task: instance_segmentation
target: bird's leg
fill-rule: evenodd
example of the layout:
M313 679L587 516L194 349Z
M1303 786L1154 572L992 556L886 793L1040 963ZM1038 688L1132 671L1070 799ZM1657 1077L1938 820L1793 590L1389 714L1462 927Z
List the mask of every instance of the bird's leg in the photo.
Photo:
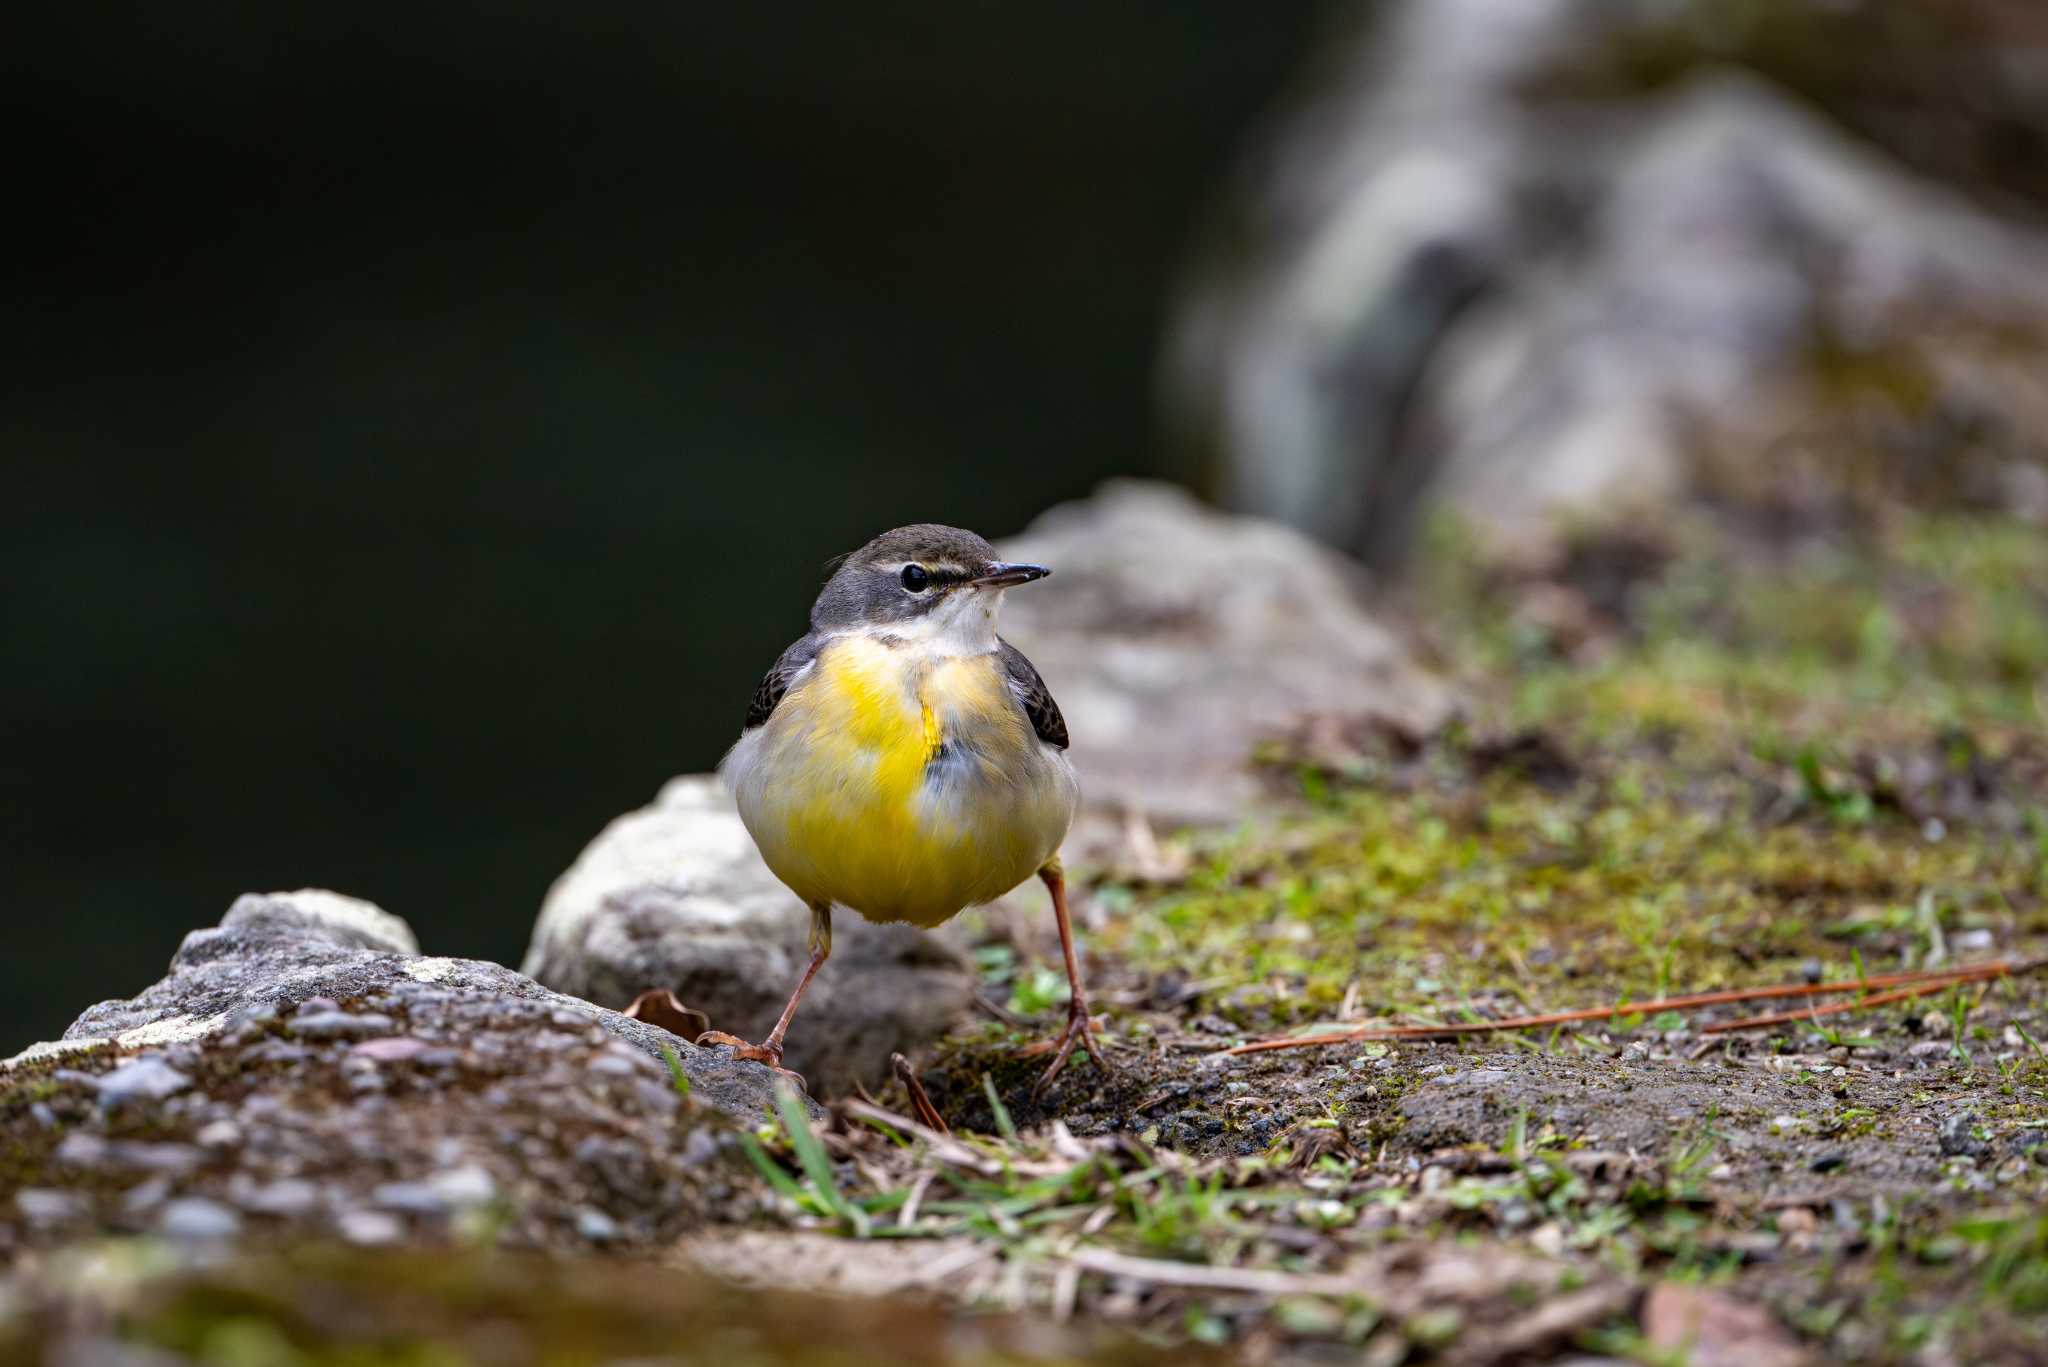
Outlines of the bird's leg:
M1095 1040L1075 949L1066 899L1062 864L1056 855L1038 871L1051 897L1058 927L1070 986L1070 1002L1066 1026L1054 1045L1054 1057L1034 1088L1034 1095L1042 1094L1050 1085L1078 1044L1104 1073L1114 1072Z
M700 1045L728 1045L734 1048L736 1058L743 1061L758 1061L780 1070L785 1037L798 1005L813 978L830 954L832 939L830 904L813 904L812 909L812 924L808 940L811 956L809 962L776 1023L762 1043L756 1045L721 1031L707 1031L695 1040Z

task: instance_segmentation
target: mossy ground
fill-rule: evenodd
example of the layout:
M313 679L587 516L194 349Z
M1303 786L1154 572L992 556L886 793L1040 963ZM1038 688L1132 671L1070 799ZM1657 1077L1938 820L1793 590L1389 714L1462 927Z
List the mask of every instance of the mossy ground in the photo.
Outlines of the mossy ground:
M1031 954L997 941L985 956L992 994L1036 1018L1031 1028L992 1022L948 1040L923 1074L940 1110L974 1139L953 1162L881 1140L856 1118L829 1135L835 1196L800 1185L793 1207L844 1231L981 1241L991 1258L954 1290L1011 1304L1074 1305L1170 1334L1285 1355L1325 1342L1364 1344L1373 1355L1474 1360L1591 1348L1663 1362L1637 1306L1646 1286L1678 1278L1773 1307L1780 1350L1859 1360L2033 1361L2048 1345L2048 1006L2039 975L1754 1034L1701 1035L1701 1024L1763 1009L1644 1016L1625 1004L1675 993L2048 954L2048 536L1994 516L1961 512L1762 540L1720 521L1581 542L1541 569L1480 574L1452 546L1410 608L1477 702L1460 727L1426 738L1353 732L1313 720L1268 747L1275 813L1243 829L1182 839L1183 877L1146 883L1105 876L1086 897L1089 960L1111 1020L1116 1079L1079 1060L1045 1099L1030 1092L1041 1060L1016 1051L1057 1017L1057 982ZM1607 1003L1612 1017L1543 1034L1225 1056L1226 1045L1338 1023L1454 1021ZM1497 1254L1524 1260L1455 1294L1441 1264ZM1118 1273L1095 1250L1154 1261ZM1582 1292L1576 1317L1544 1308Z

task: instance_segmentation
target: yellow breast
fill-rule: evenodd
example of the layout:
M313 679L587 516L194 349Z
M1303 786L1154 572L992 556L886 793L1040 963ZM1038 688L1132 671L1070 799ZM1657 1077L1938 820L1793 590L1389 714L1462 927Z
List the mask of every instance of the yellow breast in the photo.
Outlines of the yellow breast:
M832 643L764 725L744 737L725 765L742 815L771 869L806 901L846 906L874 920L936 925L966 906L993 899L1030 876L1056 851L1071 818L1076 790L1065 758L1040 745L1009 691L995 655L932 658L909 648L850 636Z

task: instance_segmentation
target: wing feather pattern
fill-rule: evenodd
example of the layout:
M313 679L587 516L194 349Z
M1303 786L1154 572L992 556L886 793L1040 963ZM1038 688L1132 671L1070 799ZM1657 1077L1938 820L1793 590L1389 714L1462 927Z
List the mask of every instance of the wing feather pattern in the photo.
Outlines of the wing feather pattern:
M749 704L742 732L754 729L767 721L797 678L816 661L822 642L813 634L801 638L782 653L760 683Z
M1060 709L1039 673L1024 654L1005 640L1000 643L1000 654L1011 690L1024 710L1040 740L1062 750L1069 746L1067 727Z

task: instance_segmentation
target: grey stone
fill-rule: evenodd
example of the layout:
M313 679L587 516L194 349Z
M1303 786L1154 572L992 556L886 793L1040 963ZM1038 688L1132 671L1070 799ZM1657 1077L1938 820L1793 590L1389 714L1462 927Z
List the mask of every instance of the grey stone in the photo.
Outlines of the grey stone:
M405 1237L406 1227L402 1220L386 1212L363 1209L352 1209L340 1213L335 1221L336 1232L347 1242L360 1245L375 1246L395 1244Z
M577 1234L591 1242L600 1244L613 1242L621 1236L617 1222L608 1215L594 1208L586 1207L577 1212L576 1219Z
M431 1052L432 1046L420 1039L408 1037L370 1039L354 1045L351 1051L351 1056L381 1063L411 1061Z
M197 1168L205 1159L202 1150L182 1143L110 1139L85 1131L74 1131L61 1140L52 1155L54 1161L63 1167L87 1173L159 1173L182 1174Z
M204 1197L185 1197L168 1202L162 1209L157 1221L157 1230L168 1238L185 1241L202 1242L231 1239L240 1232L242 1222L239 1214L229 1207Z
M1990 1152L1990 1145L1976 1134L1979 1118L1973 1113L1965 1110L1952 1113L1943 1119L1939 1128L1939 1145L1942 1155L1950 1157L1978 1157Z
M494 1002L520 1002L572 1013L654 1059L673 1050L692 1084L692 1097L749 1122L773 1104L773 1073L761 1065L735 1062L728 1051L701 1049L658 1028L554 992L509 969L481 961L421 956L404 949L414 943L403 922L365 903L326 892L250 895L239 898L218 927L192 932L174 957L167 976L132 999L102 1002L84 1012L63 1035L69 1045L106 1038L130 1046L206 1038L254 1008L281 1003L304 1011L285 1020L287 1028L320 1031L329 1015L344 1015L338 1003L372 996L443 1013L459 1001L467 1011ZM279 1063L303 1061L305 1045L273 1038L256 1047L273 1050ZM349 1016L387 1033L394 1027L390 1017ZM38 1046L25 1057L61 1046ZM342 1038L361 1024L338 1028Z
M443 1215L455 1210L486 1204L495 1198L498 1188L489 1173L480 1167L466 1166L437 1174L423 1181L391 1182L380 1184L370 1192L371 1203L378 1208L414 1215Z
M23 1188L15 1193L14 1205L21 1217L32 1226L53 1227L71 1224L84 1219L90 1211L89 1201L80 1193L67 1190L44 1188Z
M320 1188L311 1181L300 1178L283 1178L240 1192L237 1202L246 1210L259 1214L292 1217L304 1215L320 1205Z
M714 1028L755 1040L771 1028L808 957L809 911L767 868L716 777L698 776L672 779L653 805L613 820L548 892L523 966L536 980L563 992L621 1009L649 988L666 988L709 1017ZM945 940L906 926L872 926L850 912L836 915L832 958L810 988L789 1037L785 1061L820 1096L845 1092L858 1081L872 1088L885 1079L890 1054L917 1051L943 1033L967 1007L977 979L964 954Z
M1498 544L1546 541L1574 514L1621 518L1663 509L1732 457L1787 485L1817 433L1870 459L1942 460L1987 433L2001 466L1979 491L2028 516L2048 517L2047 391L2040 351L1990 340L2036 337L2048 286L2048 243L2035 228L1925 149L1954 135L2027 139L1999 120L2017 114L2037 138L2048 126L2021 39L1955 59L1958 76L1939 115L1908 94L1885 103L1912 132L1884 146L1844 132L1825 115L1828 92L1799 84L1892 82L1902 64L1878 44L1844 46L1840 59L1782 61L1762 32L1706 0L1390 0L1317 57L1317 76L1256 151L1171 327L1164 381L1177 446L1204 461L1229 506L1282 519L1389 570L1402 564L1431 500L1446 499ZM1828 355L1925 380L1934 395L1915 409L1829 391ZM1643 83L1626 73L1626 53L1653 49L1690 59L1673 79ZM1815 0L1775 5L1840 26L1845 41L1862 44L1865 16ZM1997 114L1976 99L1992 78L2034 87Z
M370 1193L371 1203L382 1209L417 1215L442 1215L450 1209L450 1203L427 1182L390 1182L377 1185Z
M319 1040L342 1039L359 1039L371 1036L388 1035L395 1026L390 1016L374 1013L353 1014L338 1010L294 1015L285 1025L288 1032L300 1038Z
M161 1206L172 1192L172 1180L168 1177L159 1175L143 1182L123 1193L120 1204L124 1214L132 1218L145 1215Z
M190 1078L154 1054L144 1054L97 1078L96 1084L101 1105L109 1110L116 1109L130 1102L162 1100L187 1089L191 1084Z
M1069 841L1070 852L1101 853L1106 840L1122 842L1125 816L1134 811L1162 824L1232 821L1268 793L1251 762L1259 743L1296 731L1306 722L1379 724L1408 735L1425 735L1452 716L1457 700L1444 681L1417 665L1406 643L1365 603L1365 581L1358 566L1283 525L1213 512L1171 486L1120 480L1107 483L1090 499L1053 508L1001 548L1007 557L1052 565L1053 576L1007 597L1003 633L1032 659L1064 709L1086 805L1096 821Z
M433 1192L451 1207L460 1208L487 1204L497 1197L498 1189L495 1181L487 1170L474 1164L467 1164L435 1174L426 1184Z

